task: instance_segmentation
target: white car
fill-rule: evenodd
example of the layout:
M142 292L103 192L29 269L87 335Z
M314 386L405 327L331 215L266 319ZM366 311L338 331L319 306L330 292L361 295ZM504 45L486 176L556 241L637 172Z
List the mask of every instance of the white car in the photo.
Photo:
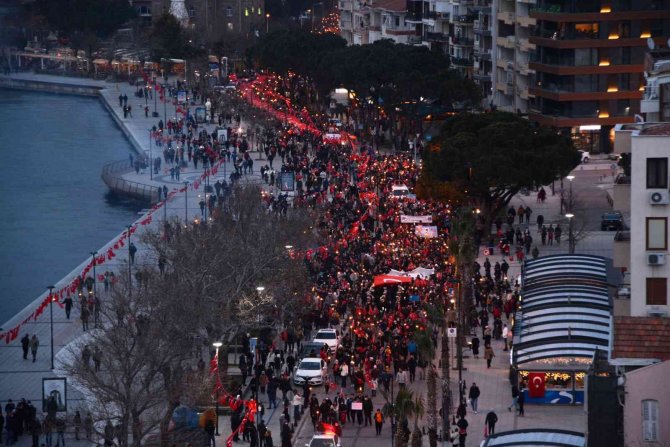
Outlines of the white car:
M323 384L324 378L327 374L327 365L325 361L320 358L310 357L301 360L294 373L294 384L301 387L307 381L309 385L317 386Z
M312 341L315 343L319 343L328 345L329 351L330 353L334 353L339 345L339 337L335 329L320 329L316 334Z
M409 199L414 199L417 197L413 194L412 194L407 186L403 184L393 185L391 189L391 198L400 199L406 198Z
M578 152L580 153L581 159L581 163L587 164L589 162L590 158L590 152L579 150Z
M338 436L334 434L317 434L312 437L309 443L305 444L305 447L341 447L340 440Z

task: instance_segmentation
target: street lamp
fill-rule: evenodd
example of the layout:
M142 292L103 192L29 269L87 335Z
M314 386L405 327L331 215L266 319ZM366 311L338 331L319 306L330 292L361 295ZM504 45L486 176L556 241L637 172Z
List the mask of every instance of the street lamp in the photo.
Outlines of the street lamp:
M220 437L219 428L219 387L218 385L220 380L219 365L219 349L222 345L222 342L213 342L213 345L216 349L216 372L217 376L216 391L216 418L215 435Z
M266 18L266 34L269 33L269 22L270 14L268 13L267 12L265 16Z
M152 150L152 128L147 131L149 132L150 152L150 160L149 164L150 170L150 180L153 180L154 160L153 161Z
M53 323L53 290L56 286L48 286L49 293L48 298L49 298L50 316L50 335L51 357L51 370L55 369L54 368L54 346Z
M569 254L574 254L574 249L575 249L574 245L573 224L574 213L568 213L564 216L569 219L568 239L569 247Z
M131 264L131 231L132 225L128 225L126 226L127 230L128 254L128 291L129 297L131 297L132 291L132 287Z
M96 268L97 260L96 262L97 251L90 252L92 257L93 273L93 288L94 310L94 324L97 329L98 326L98 321L99 309L97 297L97 285Z
M187 225L188 221L188 200L187 196L188 190L188 186L189 182L188 181L184 181L185 191L185 225Z

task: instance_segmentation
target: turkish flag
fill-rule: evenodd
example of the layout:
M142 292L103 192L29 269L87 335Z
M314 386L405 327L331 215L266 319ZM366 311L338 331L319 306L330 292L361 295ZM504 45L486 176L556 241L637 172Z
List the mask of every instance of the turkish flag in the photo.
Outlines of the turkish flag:
M404 283L412 283L412 278L408 276L384 275L378 275L374 277L374 286L379 287L393 285L398 285Z
M534 397L541 398L545 396L545 373L532 373L532 372L528 374L528 382L529 396Z

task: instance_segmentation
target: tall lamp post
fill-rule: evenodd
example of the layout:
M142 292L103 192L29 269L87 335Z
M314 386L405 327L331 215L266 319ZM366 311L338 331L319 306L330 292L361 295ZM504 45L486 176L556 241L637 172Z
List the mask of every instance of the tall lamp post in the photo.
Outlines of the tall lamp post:
M130 256L131 248L131 231L132 225L126 225L127 231L128 253L128 293L130 298L132 294L132 286L131 263L131 254Z
M260 307L260 298L265 288L264 286L257 286L256 289L258 293L259 301L259 305L257 313L259 327L259 329L261 324Z
M153 137L152 132L152 128L147 131L149 132L150 152L150 158L149 162L150 172L150 180L153 180L154 162L152 154L152 141Z
M217 376L216 399L216 406L215 410L216 412L216 416L215 435L220 437L219 428L219 391L218 384L220 380L219 363L219 349L222 345L222 342L217 341L212 344L216 349L216 372Z
M568 236L569 250L569 254L574 254L575 248L573 229L573 222L574 214L572 213L568 213L564 215L569 221Z
M92 257L93 275L93 291L94 313L94 324L97 329L98 325L98 318L99 312L97 296L97 286L96 267L97 261L96 259L97 255L97 251L90 252Z
M184 182L185 190L185 225L187 225L188 221L188 186L189 182L187 181Z
M268 13L267 12L265 16L266 20L266 34L269 33L269 22L270 14Z
M53 323L53 301L54 299L53 294L53 290L56 286L48 286L49 293L48 298L49 296L50 318L50 336L51 358L51 370L55 369L54 368L54 346Z

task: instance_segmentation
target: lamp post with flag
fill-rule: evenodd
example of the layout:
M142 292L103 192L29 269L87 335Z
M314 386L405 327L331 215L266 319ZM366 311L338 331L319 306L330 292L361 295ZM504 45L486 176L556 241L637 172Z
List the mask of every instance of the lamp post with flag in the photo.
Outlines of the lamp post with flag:
M216 349L215 356L211 363L210 368L211 371L216 374L215 385L215 393L216 397L215 408L216 416L215 435L218 436L220 435L219 430L219 389L221 385L220 379L219 368L219 349L222 345L222 342L217 341L212 344Z

